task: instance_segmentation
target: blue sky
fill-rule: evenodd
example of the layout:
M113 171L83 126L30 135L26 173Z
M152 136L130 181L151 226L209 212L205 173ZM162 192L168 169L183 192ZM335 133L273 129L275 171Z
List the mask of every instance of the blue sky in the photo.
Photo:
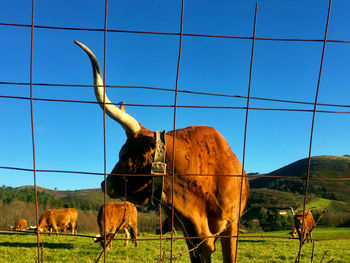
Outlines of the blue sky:
M252 37L255 3L259 4L256 33L257 37L323 39L328 8L328 1L193 1L185 1L184 16L184 33L242 36ZM97 172L103 172L103 111L95 104L34 101L34 125L37 169ZM266 41L258 39L255 44L251 96L257 97L314 102L323 42ZM185 36L183 42L178 89L185 90L246 96L248 88L250 56L252 40L214 38ZM106 85L131 85L175 89L179 36L109 32L107 38ZM308 112L249 110L245 167L247 172L267 173L300 159L308 156L311 127L312 113ZM33 82L56 84L92 84L91 66L86 55L72 42L77 39L92 49L103 66L104 33L100 32L35 28L34 34ZM118 1L109 1L108 12L108 29L169 32L179 32L181 1ZM0 98L0 165L32 169L33 165L30 117L30 101ZM35 25L49 26L104 29L104 1L49 1L37 0L35 8ZM349 105L350 93L350 44L338 43L327 43L318 101L322 103ZM245 110L229 109L178 108L176 127L181 128L191 125L208 125L217 128L229 142L234 153L242 160ZM0 82L30 82L30 27L0 26L1 39L0 44ZM339 155L350 154L350 141L348 136L350 125L350 114L316 113L312 155ZM107 92L112 102L124 101L131 104L153 104L170 105L174 103L174 93L167 91L109 88ZM76 175L60 173L37 173L38 186L62 189L98 188L103 177L94 175ZM173 130L173 109L164 107L138 107L128 106L126 110L147 128L154 130ZM62 99L95 101L93 87L34 86L33 93L34 98ZM350 17L348 13L350 3L345 0L335 0L332 5L328 36L332 40L350 40ZM31 1L25 0L2 1L0 12L0 23L31 24ZM244 99L178 93L178 105L197 106L226 106L241 107L247 105ZM118 153L126 138L123 129L107 117L106 129L107 143L107 172L111 171L118 158ZM15 186L33 184L33 173L0 169L0 184ZM275 108L313 109L313 106L267 101L251 100L250 107ZM0 84L0 95L30 97L29 86ZM349 108L317 106L321 110L349 111Z

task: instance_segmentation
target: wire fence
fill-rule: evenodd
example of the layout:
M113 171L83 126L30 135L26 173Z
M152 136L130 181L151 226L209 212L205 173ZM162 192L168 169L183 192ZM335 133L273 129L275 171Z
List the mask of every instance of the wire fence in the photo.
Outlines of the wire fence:
M33 110L33 101L73 103L100 104L95 101L59 99L53 98L37 98L33 96L33 86L89 88L94 85L80 84L46 83L33 83L33 61L34 29L38 29L66 31L82 31L91 32L96 31L104 33L104 45L103 68L106 68L107 33L149 34L153 35L174 36L178 37L179 43L176 77L176 85L175 89L162 88L149 86L127 86L107 85L103 86L105 92L106 88L117 88L154 90L160 92L170 92L174 94L174 103L166 105L162 104L123 104L127 106L138 107L173 108L173 130L176 130L177 108L187 108L194 109L198 108L219 109L237 109L245 111L245 121L242 166L242 174L223 175L234 177L242 177L244 173L248 124L248 116L250 111L278 111L309 112L313 114L310 133L307 177L288 175L278 176L263 174L246 176L250 178L275 178L292 179L305 181L305 190L303 204L303 210L305 210L309 191L309 181L350 181L350 177L336 178L316 178L310 177L311 157L315 119L316 114L324 113L335 114L350 114L350 105L324 103L318 102L318 97L321 80L325 50L328 43L336 43L349 44L350 40L342 40L328 39L328 28L331 11L332 0L329 3L326 27L323 39L269 38L256 36L256 30L258 10L257 5L255 9L253 35L247 36L216 35L183 33L184 0L181 1L180 27L178 32L158 32L111 29L107 28L108 0L105 1L105 13L104 28L88 28L66 27L39 25L35 24L35 0L32 0L32 24L23 24L0 22L1 27L10 27L30 28L31 32L30 50L30 82L18 82L0 81L0 85L12 86L17 85L30 87L30 96L12 96L0 94L0 99L17 100L29 100L31 109L32 152L33 156L33 168L23 167L0 166L0 169L21 171L33 173L34 181L36 225L39 225L39 217L37 187L37 173L56 173L81 174L95 176L104 176L104 181L111 174L107 173L106 156L106 107L108 103L104 102L103 107L104 173L96 173L84 171L37 169L36 149L34 124L35 118ZM255 41L321 42L323 44L318 79L314 101L286 100L274 98L258 97L251 96L251 84L255 50L254 49ZM252 41L250 62L248 95L240 95L184 90L178 89L181 62L182 40L184 36L188 37L199 38L244 39ZM178 105L177 97L179 93L183 93L216 97L226 97L246 101L246 106L238 106ZM195 239L200 237L176 237L172 233L170 238L160 237L155 239L149 238L138 238L138 240L171 240L170 261L178 256L173 253L173 241L180 239ZM273 102L289 105L285 107L253 107L249 105L252 100ZM282 236L260 235L241 236L238 231L237 236L219 236L223 237L234 237L238 239L245 238L249 239L260 238L269 238L290 239L290 237ZM316 241L350 239L350 237L337 237L312 239ZM37 244L38 262L40 262L40 241L39 232L37 231ZM180 176L223 176L219 174L186 174ZM172 218L171 222L173 227L175 212L173 203L171 209ZM77 234L73 237L90 238L94 236ZM175 168L172 164L173 170L171 175L173 185L175 176ZM320 110L317 106L333 107L329 110ZM241 214L235 223L239 230ZM294 108L290 105L301 105L306 108ZM302 250L303 242L300 243L298 259ZM104 69L103 76L104 83L106 83L106 74ZM205 239L216 237L219 235L201 237ZM128 174L112 174L116 176L128 176ZM107 200L105 187L104 204ZM174 136L173 136L173 145L177 144ZM242 195L242 185L241 183L240 202ZM149 174L137 174L141 176L149 176ZM7 229L0 229L8 232L13 230ZM106 260L105 248L104 251L104 260ZM116 237L112 240L121 240ZM174 186L173 188L172 196L174 196ZM179 256L189 252L186 251ZM175 153L172 151L173 158ZM25 233L29 232L18 231Z

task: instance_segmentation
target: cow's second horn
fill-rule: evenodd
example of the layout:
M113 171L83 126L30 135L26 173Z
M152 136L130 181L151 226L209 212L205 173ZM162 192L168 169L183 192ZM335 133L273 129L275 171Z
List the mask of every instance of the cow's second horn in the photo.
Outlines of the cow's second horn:
M97 101L103 110L103 100L105 101L105 105L106 113L113 119L119 123L123 127L127 134L136 134L141 128L141 127L137 120L111 103L106 94L104 94L103 87L103 82L100 69L99 64L96 57L90 49L86 46L80 42L75 40L74 42L86 52L90 59L93 71L94 86L95 94Z
M291 212L292 210L292 214L294 217L295 213L292 207L290 205Z
M309 214L312 209L316 208L317 207L312 207L308 209L306 216Z

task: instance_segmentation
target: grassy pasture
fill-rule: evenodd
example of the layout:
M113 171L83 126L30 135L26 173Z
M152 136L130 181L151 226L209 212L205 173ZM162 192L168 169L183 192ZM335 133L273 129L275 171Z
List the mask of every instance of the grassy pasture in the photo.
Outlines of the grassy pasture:
M287 231L280 231L278 232L242 234L239 244L238 258L238 262L293 262L298 251L298 241L289 239L261 238L248 238L249 235L265 235L286 236ZM95 262L101 250L99 245L93 243L92 239L83 237L45 235L40 237L40 242L44 242L43 258L45 262ZM31 235L18 233L10 233L0 232L0 262L35 262L37 259L37 239L35 235ZM138 249L131 241L126 249L123 247L124 241L113 241L113 249L107 252L106 262L157 262L159 259L159 248L160 244L158 240L146 241L140 241ZM317 263L321 262L323 255L327 251L322 262L328 262L334 258L333 262L350 262L350 239L342 239L344 240L322 241L316 241L313 262ZM314 230L314 238L326 238L350 236L350 228L320 228ZM173 244L173 256L187 250L184 240L176 240ZM301 262L311 262L312 244L309 243L304 246L302 255ZM213 254L213 262L222 262L220 243L218 239L216 243L217 252ZM165 258L170 257L170 239L163 241L163 248L165 252ZM189 262L189 257L186 252L185 254L177 258L175 262ZM141 233L138 238L158 238L156 234ZM99 261L103 263L103 255ZM121 234L117 238L124 238ZM168 233L165 237L171 237Z

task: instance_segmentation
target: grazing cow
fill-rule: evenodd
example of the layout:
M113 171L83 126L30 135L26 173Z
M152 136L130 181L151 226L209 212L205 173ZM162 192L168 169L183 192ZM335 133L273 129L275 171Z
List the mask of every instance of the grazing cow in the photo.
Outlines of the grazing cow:
M124 230L125 234L125 248L128 244L128 239L130 239L130 234L127 228L130 228L131 236L132 239L135 239L135 247L139 246L138 245L137 236L138 231L137 228L137 210L133 203L127 202L122 202L118 203L107 203L101 207L98 214L97 221L100 231L100 233L94 241L100 241L102 247L104 247L105 235L106 237L106 248L109 249L113 246L111 240L115 235L116 231L120 231ZM104 218L106 213L106 219ZM106 228L104 226L106 222Z
M300 242L304 242L305 239L308 242L312 240L312 231L315 225L315 222L313 216L311 212L311 207L309 210L301 211L299 211L296 215L295 213L293 209L294 208L291 208L293 216L293 228L291 233L292 237L296 237L298 235ZM304 224L303 226L303 222L304 220ZM305 213L305 218L304 216Z
M15 228L13 228L17 231L26 231L27 229L27 220L23 219L21 219L17 221L15 225Z
M127 139L119 154L119 160L105 182L100 185L104 191L106 182L106 191L111 198L127 196L128 200L136 204L145 205L149 203L152 198L152 187L155 181L151 174L152 163L156 152L165 150L166 175L163 179L161 198L166 207L165 213L170 217L172 203L176 214L177 224L182 225L184 234L189 237L200 237L186 240L190 253L191 262L211 262L211 253L215 251L215 237L206 238L213 235L226 236L221 238L223 257L223 262L227 263L236 262L236 240L239 217L245 208L249 192L248 180L238 159L223 136L215 128L204 126L193 126L168 132L164 135L166 144L163 149L159 149L158 142L155 138L155 132L144 127L135 119L125 112L125 107L119 108L112 104L104 92L101 72L95 55L82 43L75 41L88 55L92 64L96 99L102 108L105 101L106 113L123 127L127 135Z
M67 229L67 228L71 227L72 234L76 234L76 224L78 217L78 212L76 209L72 208L69 208L65 209L58 209L48 210L46 211L40 216L38 228L39 232L47 232L51 233L52 229L56 231L56 235L58 235L58 230L63 230L65 234Z

